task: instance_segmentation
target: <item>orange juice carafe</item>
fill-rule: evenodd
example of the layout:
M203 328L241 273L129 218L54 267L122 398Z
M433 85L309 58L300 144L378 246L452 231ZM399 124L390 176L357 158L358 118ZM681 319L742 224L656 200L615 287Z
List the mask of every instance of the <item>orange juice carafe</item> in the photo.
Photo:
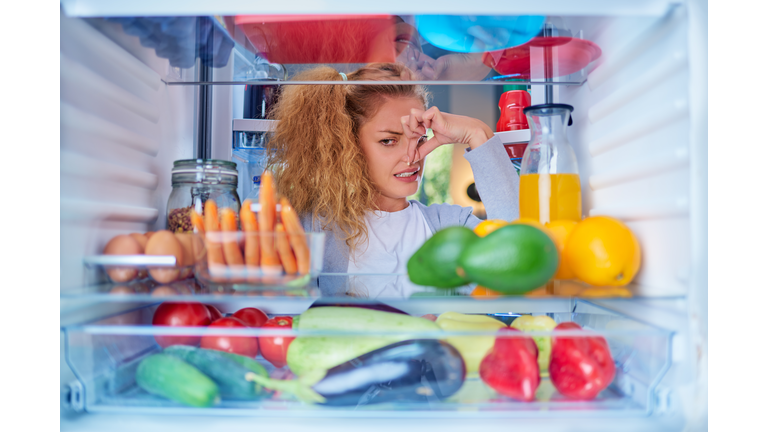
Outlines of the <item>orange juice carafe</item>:
M580 221L582 217L581 190L576 156L567 139L566 132L573 107L565 104L541 104L524 108L531 131L531 139L522 158L520 173L520 217L534 219L544 223L556 220L569 220Z

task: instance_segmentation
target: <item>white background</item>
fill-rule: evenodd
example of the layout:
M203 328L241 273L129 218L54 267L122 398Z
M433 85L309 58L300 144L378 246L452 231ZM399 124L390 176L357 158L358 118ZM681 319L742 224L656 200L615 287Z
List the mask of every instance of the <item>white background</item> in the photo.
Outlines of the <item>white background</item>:
M768 287L764 273L768 259L768 176L765 171L768 149L765 114L768 100L765 81L768 65L765 30L761 19L768 17L768 4L754 1L712 2L709 12L709 119L710 166L709 173L709 267L710 340L709 418L711 430L754 430L764 427L766 374L765 311ZM58 365L59 241L59 53L59 3L51 2L4 3L4 20L0 28L3 50L2 75L3 187L3 284L2 288L3 322L2 378L3 430L56 430L59 419ZM286 431L274 421L259 426L253 418L250 429ZM429 422L422 422L419 428L430 429Z

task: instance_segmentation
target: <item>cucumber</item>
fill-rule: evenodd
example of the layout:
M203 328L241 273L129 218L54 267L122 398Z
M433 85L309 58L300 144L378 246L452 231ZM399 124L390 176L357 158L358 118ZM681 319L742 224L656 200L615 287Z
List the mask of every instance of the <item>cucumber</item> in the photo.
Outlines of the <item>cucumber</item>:
M236 362L250 371L256 374L264 377L269 379L269 375L265 367L255 360L249 357L227 352L221 352L219 353ZM253 383L256 387L257 393L264 392L263 387L259 384Z
M213 380L218 386L221 397L226 399L245 400L251 400L258 399L266 395L261 386L251 381L246 380L246 374L251 373L251 369L228 357L226 353L214 350L175 345L167 348L162 352L182 359L198 369Z
M265 367L253 358L248 357L232 353L226 352L217 352L245 367L250 371L262 376L268 377L269 375Z
M178 402L195 407L208 407L218 402L219 398L219 390L214 381L190 364L174 356L163 354L154 354L142 360L137 369L135 378L139 387L149 392L169 399Z

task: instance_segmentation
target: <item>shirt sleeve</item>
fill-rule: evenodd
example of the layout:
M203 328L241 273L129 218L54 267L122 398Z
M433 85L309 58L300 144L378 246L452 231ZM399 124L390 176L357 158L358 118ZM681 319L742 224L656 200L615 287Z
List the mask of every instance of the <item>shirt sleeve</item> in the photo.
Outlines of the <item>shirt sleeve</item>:
M464 157L469 162L473 172L476 188L485 207L488 219L502 219L508 221L519 219L519 177L499 137L495 135L486 142L473 150L465 152Z

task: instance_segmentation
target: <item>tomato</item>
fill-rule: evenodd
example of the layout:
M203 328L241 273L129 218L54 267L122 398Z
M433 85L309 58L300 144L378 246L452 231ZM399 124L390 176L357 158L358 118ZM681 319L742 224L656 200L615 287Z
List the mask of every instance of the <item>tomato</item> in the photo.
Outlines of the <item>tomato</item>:
M259 309L250 307L241 309L235 312L232 316L241 320L249 327L262 327L269 319L267 315Z
M291 336L262 336L258 338L259 344L262 356L277 368L281 368L286 365L286 356L290 343L296 338ZM267 321L261 328L278 328L291 329L293 324L292 316L278 316Z
M205 348L233 353L253 358L257 356L259 352L258 339L253 336L236 336L214 335L204 335L201 341L201 348ZM246 324L239 319L231 317L226 317L217 320L210 324L209 328L213 327L240 328L249 328Z
M196 302L164 302L156 309L151 323L156 326L208 326L211 322L211 318L210 313L204 304ZM156 335L155 340L160 346L165 347L178 344L196 346L200 343L201 336L197 335Z
M223 316L222 313L215 307L211 305L205 305L209 311L211 316L211 320L212 322L224 317Z

